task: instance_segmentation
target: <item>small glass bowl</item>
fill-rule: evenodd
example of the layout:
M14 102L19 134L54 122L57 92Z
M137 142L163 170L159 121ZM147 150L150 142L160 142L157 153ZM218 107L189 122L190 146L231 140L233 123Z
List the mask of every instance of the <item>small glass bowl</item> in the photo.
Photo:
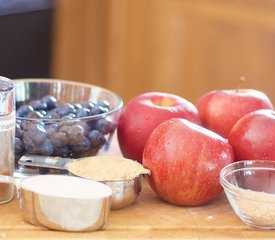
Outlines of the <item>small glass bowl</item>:
M220 173L220 182L223 188L229 202L237 216L246 224L252 227L263 229L275 229L275 161L271 160L247 160L243 161L235 162L224 167Z
M123 104L122 99L115 93L104 88L89 84L56 79L15 79L16 87L16 110L17 116L16 121L17 123L15 148L17 161L23 154L31 154L49 156L76 158L91 156L101 155L107 152L112 139L113 134L118 124L120 114ZM69 104L74 107L66 114L67 108L59 109L59 117L48 116L49 109L39 111L45 116L39 117L30 117L27 115L21 115L20 107L30 105L30 100L34 106L45 96L51 96L55 97L57 106ZM85 109L86 112L79 114L79 109ZM106 105L98 105L99 102ZM85 113L89 110L89 114Z

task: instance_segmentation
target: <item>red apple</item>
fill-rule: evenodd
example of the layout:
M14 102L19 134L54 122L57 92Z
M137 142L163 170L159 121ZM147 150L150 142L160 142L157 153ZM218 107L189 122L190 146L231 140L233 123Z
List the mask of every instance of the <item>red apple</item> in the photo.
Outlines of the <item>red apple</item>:
M232 148L226 139L215 133L198 125L192 123L184 119L175 118L166 121L157 127L150 136L146 144L143 155L143 163L144 167L150 170L151 174L148 178L148 182L152 188L160 198L170 203L181 206L197 206L205 204L216 198L222 191L219 181L219 172L224 166L234 161L234 154Z
M202 127L203 126L217 133L226 138L227 138L230 131L233 126L241 117L250 112L260 109L273 109L273 105L267 95L260 91L252 89L241 89L239 90L215 90L207 93L200 98L197 104L197 106L202 123Z
M275 111L269 110L258 110L253 112L249 113L240 119L233 127L229 135L228 139L234 150L237 160L245 160L260 159L275 160Z
M177 117L187 119L195 123L200 124L200 121L196 107L193 104L181 97L173 94L158 92L148 92L136 96L127 103L122 111L117 131L118 140L121 151L124 157L139 161L141 164L144 146L150 134L158 125L166 120Z

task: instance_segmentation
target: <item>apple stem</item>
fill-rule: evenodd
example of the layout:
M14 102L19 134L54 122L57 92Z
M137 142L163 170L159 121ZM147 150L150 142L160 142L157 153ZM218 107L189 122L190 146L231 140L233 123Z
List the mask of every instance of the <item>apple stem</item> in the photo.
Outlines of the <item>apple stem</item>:
M237 92L240 90L242 83L247 79L243 76L241 76L239 80L239 81L236 91Z

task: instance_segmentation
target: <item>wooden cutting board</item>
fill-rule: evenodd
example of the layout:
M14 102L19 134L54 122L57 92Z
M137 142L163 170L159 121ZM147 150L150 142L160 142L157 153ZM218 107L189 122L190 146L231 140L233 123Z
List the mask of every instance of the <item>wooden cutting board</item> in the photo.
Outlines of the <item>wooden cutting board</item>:
M123 209L110 212L109 224L106 229L96 232L78 233L54 231L41 227L33 226L23 221L19 209L19 202L16 198L9 203L0 205L0 239L17 239L21 238L34 239L60 239L64 238L73 239L165 239L275 239L275 231L267 231L257 230L243 224L233 212L223 193L214 201L210 204L199 207L180 207L172 205L161 200L157 197L145 180L141 196L135 204Z
M275 239L275 231L269 230L265 231L255 229L243 224L239 218L235 215L223 193L214 201L207 205L199 207L180 207L172 205L161 200L156 195L151 189L145 179L141 195L135 204L121 210L111 211L108 226L103 230L92 232L84 232L78 233L54 231L41 227L33 226L23 221L19 207L19 202L16 197L9 203L0 205L0 238L7 239L88 239L161 239L194 239L198 240L211 239ZM117 156L121 155L117 141L113 141L108 155Z

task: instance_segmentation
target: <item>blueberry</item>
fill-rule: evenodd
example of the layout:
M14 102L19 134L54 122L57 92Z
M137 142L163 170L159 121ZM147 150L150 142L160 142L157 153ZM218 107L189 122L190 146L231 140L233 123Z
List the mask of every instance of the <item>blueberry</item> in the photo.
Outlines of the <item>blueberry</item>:
M24 117L34 119L39 119L43 117L43 115L38 111L33 111L31 112L30 112Z
M110 110L110 106L109 102L104 100L105 101L99 101L98 104L97 102L95 106L100 106L109 110Z
M38 111L42 114L42 118L43 117L48 113L44 110L40 110Z
M50 138L55 148L58 147L62 147L66 145L68 141L68 139L66 133L62 132L57 132L53 133L50 137Z
M46 113L47 114L42 117L45 119L60 119L61 117L57 111L49 111Z
M90 116L92 116L108 112L108 109L105 108L101 106L94 106L90 111Z
M15 130L15 137L20 138L20 140L23 136L23 133L19 123L16 123Z
M31 153L39 154L49 156L53 154L54 148L52 142L47 138L42 144L36 145L36 147Z
M114 131L114 127L112 123L112 122L105 118L102 118L95 121L94 126L94 128L101 132L101 133L105 135L106 134L110 133Z
M81 103L81 106L84 108L88 108L90 111L93 107L94 109L95 103L93 102L83 102L85 103Z
M74 113L69 113L69 114L62 117L61 119L66 120L68 120L76 118L76 114Z
M76 123L78 125L82 127L84 131L84 135L86 135L87 136L90 129L89 125L84 121L80 121Z
M71 128L71 126L63 123L62 123L59 127L59 131L62 132L66 133L68 136Z
M84 130L82 126L76 124L76 125L71 126L68 132L67 131L67 135L69 139L70 143L77 143L83 139L84 134Z
M32 131L32 129L35 129L37 125L45 126L44 125L44 123L42 122L32 121L26 120L22 120L20 126L22 130L27 131Z
M91 120L73 121L73 119L97 115L107 113L110 109L110 104L106 101L101 101L95 102L91 101L83 103L65 103L57 107L57 99L49 95L37 100L33 100L26 104L21 106L17 111L17 116L22 117L32 118L32 121L18 120L17 118L16 131L16 135L15 146L18 153L25 150L30 153L36 154L60 156L63 157L76 157L94 154L105 144L106 140L104 135L113 132L114 126L110 120L106 119L98 119L94 118ZM52 119L61 120L54 123L51 122Z
M19 117L24 117L30 112L34 111L33 107L29 105L22 105L16 112L16 116Z
M67 103L60 105L57 109L57 111L61 117L68 115L70 113L75 113L76 111L73 105L69 103Z
M40 100L45 103L46 103L47 107L47 110L49 110L53 109L57 107L57 101L55 97L48 95L46 96L45 96Z
M83 108L83 106L81 104L77 103L73 104L73 105L76 111Z
M36 147L35 143L31 137L29 136L32 135L28 132L24 132L23 139L23 141L22 141L26 150L31 153Z
M16 137L15 138L15 153L18 154L23 152L24 150L23 144L20 138Z
M74 153L75 151L76 153L86 151L90 149L91 145L91 144L88 138L87 137L83 137L79 142L78 140L78 143L71 145L71 147Z
M99 148L103 146L105 144L106 140L103 134L97 130L91 130L88 135L89 141L90 139L91 147L95 148Z
M90 115L90 110L88 108L84 107L82 108L78 110L77 109L76 116L77 117L79 118L80 117L85 117Z
M33 126L33 127L30 132L31 134L30 133L30 137L35 143L36 144L40 144L45 141L45 140L47 136L47 134L44 127L40 125L37 125Z
M66 145L65 145L61 147L58 147L54 146L54 151L53 155L55 156L64 157L70 157L71 153L71 152L70 148Z
M58 124L46 124L45 127L45 131L46 129L47 136L51 136L51 135L56 133L58 129Z
M33 100L29 102L29 105L32 106L35 111L40 110L47 110L47 104L44 102L40 100Z

